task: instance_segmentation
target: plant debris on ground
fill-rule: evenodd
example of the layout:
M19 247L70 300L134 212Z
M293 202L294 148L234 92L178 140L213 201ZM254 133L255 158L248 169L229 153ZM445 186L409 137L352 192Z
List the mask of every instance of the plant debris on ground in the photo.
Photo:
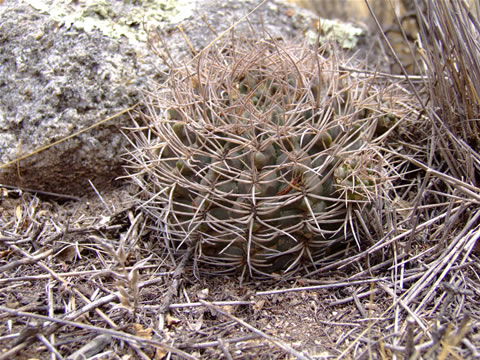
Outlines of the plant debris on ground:
M355 229L362 234L359 250L353 246L334 261L313 271L300 271L283 278L260 279L209 274L206 267L198 274L191 249L175 255L166 246L154 221L128 200L139 193L134 183L78 200L2 187L0 196L0 359L171 359L273 359L284 358L427 359L480 358L480 309L479 247L480 191L477 182L480 166L478 123L479 118L480 80L479 17L461 0L445 1L425 1L424 6L415 8L420 37L416 68L421 70L417 76L391 75L370 69L345 66L337 71L375 78L375 83L396 90L397 121L377 135L376 151L388 157L389 179L395 186L374 200L368 223L362 222L367 214L355 213Z

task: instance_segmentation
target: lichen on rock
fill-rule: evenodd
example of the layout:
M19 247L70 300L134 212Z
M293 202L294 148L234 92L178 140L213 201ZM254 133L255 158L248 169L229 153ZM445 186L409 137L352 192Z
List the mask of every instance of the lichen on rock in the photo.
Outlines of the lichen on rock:
M195 0L148 0L114 1L97 0L73 2L65 0L58 1L40 0L26 0L30 5L39 10L50 15L55 20L69 28L73 26L88 33L96 29L100 31L107 36L117 39L123 36L132 41L146 42L148 36L146 30L155 27L161 27L166 23L178 23L192 14Z

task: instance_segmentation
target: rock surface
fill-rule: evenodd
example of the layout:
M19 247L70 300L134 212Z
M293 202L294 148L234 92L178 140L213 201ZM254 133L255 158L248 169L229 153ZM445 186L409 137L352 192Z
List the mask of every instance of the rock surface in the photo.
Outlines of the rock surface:
M125 114L18 162L11 162L88 127L141 101L143 91L164 78L166 68L159 57L150 50L143 37L114 36L100 26L95 26L95 21L108 22L109 18L116 22L122 12L131 13L135 7L143 8L154 1L120 2L129 9L113 9L108 2L96 1L108 7L106 11L100 10L80 12L91 18L88 27L76 18L53 14L46 5L40 10L18 0L4 3L0 8L1 23L0 30L0 146L0 183L62 193L81 195L92 190L88 179L100 190L112 185L115 178L122 174L122 156L129 144L120 129L130 124L129 114ZM193 0L192 13L181 22L181 27L194 48L199 51L217 36L209 27L220 33L255 7L260 2L236 0ZM249 18L250 24L244 21L234 30L239 34L250 26L261 30L262 24L271 36L299 37L311 28L314 17L307 11L289 7L278 0L267 2ZM178 16L171 21L167 17L162 25L157 24L172 56L181 63L192 54L177 26ZM129 25L134 32L144 31L145 25L138 22ZM68 2L72 8L83 2ZM150 35L158 33L150 28Z

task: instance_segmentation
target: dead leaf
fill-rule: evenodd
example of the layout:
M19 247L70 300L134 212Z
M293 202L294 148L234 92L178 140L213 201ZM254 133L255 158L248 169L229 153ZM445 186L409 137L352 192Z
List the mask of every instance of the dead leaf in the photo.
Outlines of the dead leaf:
M258 312L259 311L264 307L265 301L264 299L260 299L262 300L257 301L253 306L254 311Z
M139 274L138 269L134 268L129 272L128 277L129 285L131 289L134 289L138 287L139 278Z
M154 347L156 348L155 355L155 359L160 360L164 358L167 354L167 353L163 348L159 347Z
M182 321L179 319L174 317L169 314L167 314L166 319L166 323L168 327L179 324Z
M197 293L197 295L198 299L202 300L206 300L208 298L209 292L209 290L210 289L206 288L202 290Z
M5 251L0 251L0 258L2 258L6 257L11 254L11 251L9 250L3 250Z
M15 214L16 220L21 221L21 220L23 216L23 211L21 205L18 205L15 210Z
M107 224L111 221L111 217L109 216L101 216L101 218L99 224L99 225L103 226L101 225L105 225Z
M120 286L117 287L117 288L119 292L120 293L118 297L119 297L121 304L125 307L130 308L132 307L130 302L128 294L124 288Z
M235 313L234 312L234 306L230 305L225 305L224 307L223 305L223 310L228 313L231 314Z
M188 324L191 329L195 331L199 331L202 328L203 324L203 320L204 314L203 311L200 315L199 319L192 325L190 323Z
M133 324L133 328L136 336L139 336L148 339L152 339L152 328L144 328L143 325L139 324Z
M74 246L67 246L65 247L54 255L54 257L62 261L67 263L71 263L75 257L76 253L76 250Z

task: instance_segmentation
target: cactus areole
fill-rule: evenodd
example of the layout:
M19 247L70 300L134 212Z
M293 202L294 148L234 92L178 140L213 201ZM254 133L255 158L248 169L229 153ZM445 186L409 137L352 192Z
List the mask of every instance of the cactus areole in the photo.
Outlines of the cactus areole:
M166 82L148 96L148 112L142 115L143 123L132 133L135 149L131 154L128 172L141 189L136 197L140 208L154 221L162 239L172 252L179 252L187 246L195 247L195 264L223 273L237 272L246 276L261 277L291 274L301 269L315 269L331 261L337 251L352 241L351 207L367 207L382 185L379 180L379 161L370 141L377 130L378 117L369 116L361 101L372 88L370 82L340 70L337 58L322 56L319 51L306 46L268 40L234 40L210 48L186 65L174 69Z

